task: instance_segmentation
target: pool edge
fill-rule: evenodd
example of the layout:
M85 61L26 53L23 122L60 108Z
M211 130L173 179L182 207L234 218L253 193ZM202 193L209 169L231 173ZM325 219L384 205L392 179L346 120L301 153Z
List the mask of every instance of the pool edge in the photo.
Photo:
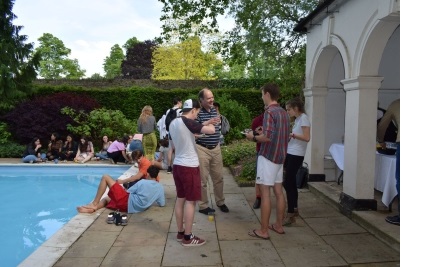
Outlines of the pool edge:
M56 233L43 243L31 254L20 263L17 267L52 267L66 252L75 242L94 222L106 208L102 208L92 214L85 214L79 213L75 216L66 224L56 232ZM132 166L122 174L118 179L124 179L130 177L128 173L132 171L132 175L138 172L138 168ZM16 166L20 164L0 164L0 166L10 165L11 166ZM88 166L94 166L97 164L92 164ZM27 166L30 164L21 164ZM78 165L82 167L87 165ZM107 193L105 191L104 197ZM105 164L100 166L106 166Z

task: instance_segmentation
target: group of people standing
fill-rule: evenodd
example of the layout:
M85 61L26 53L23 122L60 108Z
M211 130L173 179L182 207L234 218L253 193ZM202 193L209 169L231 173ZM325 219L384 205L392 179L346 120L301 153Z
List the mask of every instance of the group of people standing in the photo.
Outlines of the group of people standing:
M174 107L177 111L177 117L170 123L166 138L162 138L163 160L153 160L155 143L155 135L156 123L150 106L144 107L138 122L138 130L143 136L144 153L137 151L132 152L133 158L139 161L139 178L147 177L148 167L170 167L172 161L172 171L177 193L177 199L175 205L175 213L178 231L177 240L184 246L199 246L205 244L205 240L194 235L192 229L197 204L200 213L208 215L215 212L208 198L208 183L210 177L213 185L216 206L223 212L229 212L229 208L225 205L222 156L220 147L221 125L220 115L214 106L214 95L207 87L198 93L198 99L187 99L184 103L178 98L174 98ZM307 143L310 139L310 123L304 112L304 105L299 98L292 99L286 105L287 111L278 104L280 90L278 86L270 83L261 88L265 111L253 127L254 131L247 133L245 137L261 146L257 150L257 173L256 182L259 194L259 207L261 211L261 228L249 231L249 235L268 240L270 229L279 234L284 234L283 226L293 224L298 213L298 196L296 184L296 173L303 161ZM77 209L81 212L92 212L111 203L111 208L117 208L115 194L111 192L109 200L101 201L101 192L97 192L94 202ZM272 186L276 197L276 223L269 224L271 210L270 189ZM114 180L106 177L101 182L104 188L108 187L112 190L114 185L132 181L138 178L133 176L125 181ZM146 208L155 201L162 205L160 189L145 193L153 195L145 201L153 201ZM119 190L127 194L138 194L134 187ZM123 198L123 210L138 212L144 209L135 210L125 207ZM283 188L287 194L287 214ZM290 132L291 118L296 118ZM128 205L134 204L129 198ZM138 190L145 191L144 186Z
M303 103L300 98L296 98L289 100L286 104L286 111L278 102L280 95L280 88L275 84L270 83L261 88L262 94L262 98L265 108L265 112L253 119L251 127L252 131L245 134L248 140L256 142L257 159L256 176L256 200L253 206L256 209L261 208L261 228L251 230L247 233L253 237L264 239L269 239L269 229L278 234L285 234L283 226L290 226L296 222L295 217L299 215L298 210L298 192L296 182L296 175L303 162L306 150L306 146L310 139L310 129L311 125L305 112ZM270 189L272 186L276 199L276 219L275 223L270 224L271 206ZM286 192L287 200L287 213L286 210L286 202L283 192L283 187Z

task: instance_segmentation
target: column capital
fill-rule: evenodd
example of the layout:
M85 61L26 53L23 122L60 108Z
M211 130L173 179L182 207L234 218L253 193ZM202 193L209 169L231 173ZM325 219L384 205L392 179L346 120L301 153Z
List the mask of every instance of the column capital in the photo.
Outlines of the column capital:
M319 86L314 86L310 88L304 88L303 91L305 97L326 97L328 93L328 89L327 87Z
M358 76L358 77L350 79L341 80L342 85L343 83L344 89L345 91L362 90L377 90L379 89L384 78L385 77L377 76Z

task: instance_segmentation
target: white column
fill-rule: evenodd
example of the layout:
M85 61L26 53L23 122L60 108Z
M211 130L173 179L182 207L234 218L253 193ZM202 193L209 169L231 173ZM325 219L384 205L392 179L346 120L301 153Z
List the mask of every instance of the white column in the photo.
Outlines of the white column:
M383 77L367 77L361 76L354 79L342 80L346 94L345 138L344 144L345 146L344 165L343 188L343 193L357 200L374 200L375 155L376 151L376 129L377 109L378 93Z
M326 103L326 98L328 90L327 87L319 87L315 86L315 87L303 89L305 100L305 109L306 113L309 117L311 125L310 140L307 146L307 149L304 161L309 164L310 178L311 181L319 180L324 181L324 158L325 150L324 152L325 144L325 125Z

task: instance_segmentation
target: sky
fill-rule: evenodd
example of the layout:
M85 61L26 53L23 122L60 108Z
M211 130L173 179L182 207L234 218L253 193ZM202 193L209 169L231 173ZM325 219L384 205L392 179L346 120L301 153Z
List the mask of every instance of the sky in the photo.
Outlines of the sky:
M18 18L14 20L12 24L24 26L19 35L28 35L28 42L34 42L36 48L39 44L38 39L45 33L50 33L62 41L67 48L71 49L70 59L77 59L81 68L86 70L86 76L89 77L95 73L104 74L103 66L104 60L110 53L111 47L118 43L122 47L129 38L136 37L140 42L160 36L162 24L159 20L163 5L157 0L29 0L16 0L12 11ZM220 24L229 25L228 20L224 21Z

